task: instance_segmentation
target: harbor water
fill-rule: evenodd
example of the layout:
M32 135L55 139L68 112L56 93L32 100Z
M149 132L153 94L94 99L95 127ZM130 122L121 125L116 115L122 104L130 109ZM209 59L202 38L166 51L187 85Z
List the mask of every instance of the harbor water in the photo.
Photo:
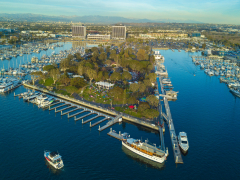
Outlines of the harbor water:
M0 125L1 129L0 136L0 154L1 160L0 169L1 179L151 179L240 179L238 171L240 158L238 150L240 147L239 139L240 133L240 99L231 94L227 86L219 81L219 77L206 75L203 70L193 64L191 56L198 53L174 52L170 50L164 50L160 52L165 58L165 65L173 85L175 91L179 91L178 100L174 102L169 102L176 133L183 131L187 133L190 147L187 155L182 157L184 164L175 165L168 128L166 126L165 139L165 144L169 151L169 155L165 164L158 164L145 159L122 147L121 142L107 135L108 129L98 133L98 126L89 129L89 124L82 125L81 121L75 122L73 118L68 119L66 115L61 117L60 113L55 114L55 112L41 109L31 103L27 103L17 97L14 98L14 92L18 94L27 90L22 86L10 92L4 94L0 94ZM111 128L117 131L126 132L130 133L131 137L149 141L155 143L159 146L160 142L158 132L128 123L124 122L120 124L116 124ZM44 159L43 154L44 150L58 151L61 155L65 166L62 170L54 170ZM71 48L70 44L59 48ZM0 63L4 63L8 64L8 61L1 61ZM106 122L99 124L103 126ZM98 119L92 121L95 123Z

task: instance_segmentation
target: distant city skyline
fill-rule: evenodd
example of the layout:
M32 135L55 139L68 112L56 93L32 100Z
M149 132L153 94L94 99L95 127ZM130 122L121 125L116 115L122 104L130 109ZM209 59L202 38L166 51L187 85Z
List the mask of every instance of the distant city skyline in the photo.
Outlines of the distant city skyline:
M10 0L6 1L4 0L0 2L0 13L30 13L48 15L53 15L57 16L61 15L70 16L87 16L91 15L110 16L118 16L127 18L148 19L154 20L167 19L177 20L179 21L192 20L207 23L240 24L239 17L240 19L240 0L208 0L210 1L205 0L194 2L187 0L170 0L166 1L158 0L151 0L147 1L141 0L124 0L115 2L111 0L90 0L86 1L80 0L32 0L31 1L23 0L20 2L17 0Z

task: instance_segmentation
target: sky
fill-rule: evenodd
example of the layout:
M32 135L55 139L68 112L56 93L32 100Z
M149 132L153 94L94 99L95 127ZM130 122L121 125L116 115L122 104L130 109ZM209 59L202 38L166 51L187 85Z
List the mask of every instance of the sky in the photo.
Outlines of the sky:
M127 18L159 20L163 19L180 20L192 20L207 23L240 24L240 0L197 0L199 1L189 0L120 0L122 1L114 0L0 0L0 13L30 13L48 15L83 16L95 15L108 16L118 16Z

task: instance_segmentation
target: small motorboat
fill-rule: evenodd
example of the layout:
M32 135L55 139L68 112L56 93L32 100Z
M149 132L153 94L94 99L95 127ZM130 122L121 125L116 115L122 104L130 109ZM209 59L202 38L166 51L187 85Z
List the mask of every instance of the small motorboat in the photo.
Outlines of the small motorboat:
M44 155L45 159L50 163L48 164L51 164L54 168L59 169L63 168L64 166L62 159L62 158L59 153L55 152L56 151L52 152L48 151L44 151Z
M187 140L187 134L184 132L180 132L178 138L178 142L180 147L185 154L187 152L189 148L188 138Z

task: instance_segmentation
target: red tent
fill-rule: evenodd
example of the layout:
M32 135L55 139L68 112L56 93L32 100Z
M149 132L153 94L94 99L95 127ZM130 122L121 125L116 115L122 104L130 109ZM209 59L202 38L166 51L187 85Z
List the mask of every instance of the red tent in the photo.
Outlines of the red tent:
M129 108L134 109L134 106L132 105L130 105Z

